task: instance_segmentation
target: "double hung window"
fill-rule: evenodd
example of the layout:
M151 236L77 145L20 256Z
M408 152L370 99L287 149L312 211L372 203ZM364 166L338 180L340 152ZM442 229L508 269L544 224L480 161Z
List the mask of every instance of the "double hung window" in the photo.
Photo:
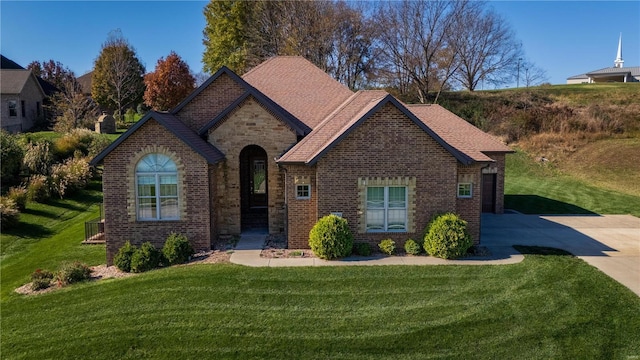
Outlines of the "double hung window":
M175 162L165 155L159 154L149 154L142 158L136 166L137 216L138 220L179 220L179 197L178 199L177 168Z
M404 186L381 186L379 187L367 187L366 212L366 230L370 232L403 232L407 231L407 188Z

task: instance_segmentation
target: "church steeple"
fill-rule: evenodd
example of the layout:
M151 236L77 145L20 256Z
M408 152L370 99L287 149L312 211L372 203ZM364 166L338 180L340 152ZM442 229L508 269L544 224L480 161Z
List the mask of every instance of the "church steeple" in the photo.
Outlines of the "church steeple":
M621 35L620 33L618 48L617 52L617 56L614 62L614 67L618 68L622 68L623 66L624 61L622 58Z

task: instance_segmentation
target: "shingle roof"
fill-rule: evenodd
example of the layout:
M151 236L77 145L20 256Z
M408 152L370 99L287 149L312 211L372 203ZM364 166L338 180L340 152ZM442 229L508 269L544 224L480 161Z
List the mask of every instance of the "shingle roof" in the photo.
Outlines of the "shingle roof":
M17 94L21 93L21 92L30 76L31 76L31 71L27 70L9 69L2 69L0 72L0 85L1 93L6 94Z
M624 67L620 68L614 67L609 67L589 72L585 74L589 76L598 75L606 75L625 74L629 73L633 76L640 76L640 65L635 67Z
M2 55L0 55L0 69L13 69L24 70L26 69L15 62Z
M453 147L465 154L475 161L481 162L486 161L494 161L484 153L499 152L514 152L495 137L482 131L458 116L438 105L407 105L407 108L420 119L423 123L434 131L445 141Z
M39 89L43 95L46 95L41 85L41 81L45 81L36 77L32 74L31 70L9 69L0 69L0 93L5 94L20 94L30 77L32 77L38 85Z
M335 146L361 123L385 105L391 103L396 107L451 154L460 162L464 164L470 164L476 161L494 161L485 155L476 151L474 147L469 145L461 146L464 150L456 147L451 144L427 122L421 119L409 110L406 106L384 91L359 91L342 104L320 124L306 137L284 154L277 162L284 163L302 163L313 165L327 152ZM453 118L456 125L464 124L474 129L475 133L464 126L465 135L476 135L481 141L478 145L488 145L487 150L500 151L511 151L505 146L500 147L488 141L491 137L444 109L440 108L446 114L439 114L442 118L449 121ZM440 125L439 129L446 135L449 128ZM478 133L486 135L490 138L481 137Z
M85 94L90 94L92 90L92 79L93 71L91 71L77 78L77 81L81 87L82 93Z
M154 119L199 154L212 165L224 159L224 154L212 145L203 139L190 129L176 117L170 113L150 111L145 117L140 120L132 127L92 160L90 164L94 166L101 162L105 157L132 134L149 120Z
M277 56L262 63L243 75L243 79L306 124L309 128L314 128L324 119L351 96L353 92L307 60L298 56Z

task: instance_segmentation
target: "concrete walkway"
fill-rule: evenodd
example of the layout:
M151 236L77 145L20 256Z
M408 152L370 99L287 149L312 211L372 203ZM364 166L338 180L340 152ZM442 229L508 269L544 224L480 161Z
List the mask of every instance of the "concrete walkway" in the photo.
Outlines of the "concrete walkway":
M629 288L640 296L640 218L626 215L588 216L546 216L511 214L499 215L485 214L482 218L481 244L490 250L492 256L484 257L472 257L459 260L446 260L425 256L364 257L356 256L330 261L314 258L263 258L259 256L267 233L243 233L235 251L231 256L232 263L256 267L329 266L372 265L501 265L521 262L525 257L514 249L512 245L529 245L553 247L566 250L589 263Z

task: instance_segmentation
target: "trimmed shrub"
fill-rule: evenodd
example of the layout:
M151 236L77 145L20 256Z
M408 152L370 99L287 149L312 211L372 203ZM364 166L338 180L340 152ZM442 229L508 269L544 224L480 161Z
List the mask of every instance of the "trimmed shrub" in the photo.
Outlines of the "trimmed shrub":
M19 224L19 217L20 213L16 204L14 200L4 196L0 196L0 229L4 231L12 228Z
M412 255L419 255L422 251L421 247L419 243L412 239L408 239L405 243L404 248L406 253Z
M27 196L29 200L38 202L43 203L49 200L51 195L49 180L46 176L42 175L35 175L30 178L27 188Z
M350 230L346 219L333 215L327 215L318 220L310 232L309 239L309 246L316 256L320 258L329 260L350 255L353 247L353 236Z
M473 245L473 241L467 231L467 222L462 219L457 215L452 213L447 213L434 217L425 230L424 245L424 250L431 256L439 257L445 259L450 259L457 258L465 254L468 249Z
M59 285L67 285L87 280L89 279L92 271L86 264L76 261L77 262L63 264L60 270L56 274L56 280Z
M168 265L173 265L186 263L189 259L194 253L194 251L186 236L181 234L171 233L167 238L165 243L162 249L162 254L164 255L164 259L167 261Z
M396 242L391 239L383 239L378 245L378 246L382 252L388 255L393 255L395 252L395 243Z
M16 187L11 187L5 196L14 201L16 205L18 210L21 211L25 210L28 197L27 189L23 186Z
M365 256L370 256L372 252L371 247L368 243L364 242L355 242L353 248L353 252L358 255Z
M31 289L35 291L45 289L49 287L55 275L51 272L46 270L37 269L36 271L31 274L31 278L32 282L31 285Z
M136 247L132 246L130 242L126 241L124 245L120 248L114 257L114 265L122 271L127 272L131 272L131 263L132 257L135 251L136 251Z
M141 247L135 250L131 258L131 271L137 273L148 271L153 269L159 266L160 262L161 254L150 242L146 242L141 245Z

